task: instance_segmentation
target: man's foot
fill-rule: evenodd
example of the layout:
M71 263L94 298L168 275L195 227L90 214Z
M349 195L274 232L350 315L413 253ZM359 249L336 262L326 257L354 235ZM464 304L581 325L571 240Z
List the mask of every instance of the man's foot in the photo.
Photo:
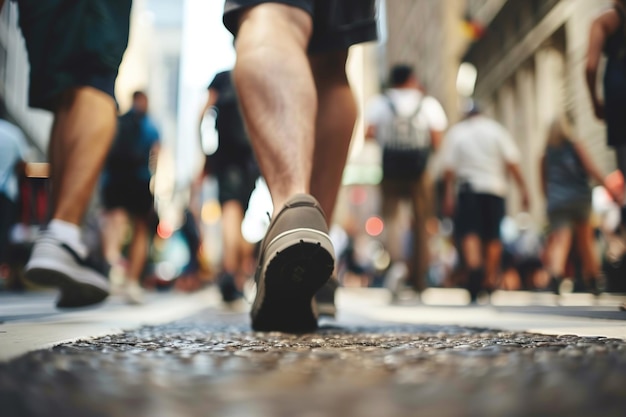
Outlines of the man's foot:
M123 290L123 296L126 302L131 305L140 305L144 303L144 291L138 281L134 280L128 280L125 284Z
M317 308L318 315L326 317L335 318L337 311L335 301L335 295L337 288L340 286L335 277L331 277L322 287L316 294L315 297Z
M585 281L585 291L590 293L596 296L600 296L604 291L606 287L604 277L595 277L597 278L592 278Z
M251 312L252 324L253 329L259 331L278 331L301 333L317 329L317 318L312 304L314 295L329 279L334 268L334 250L328 232L325 217L316 200L312 196L300 194L291 198L272 220L262 244L256 275L257 293Z
M57 308L68 308L83 307L102 302L109 294L109 284L106 276L86 257L86 250L82 254L45 231L36 241L29 261L26 266L25 276L27 280L37 285L60 288L61 294L57 302Z
M554 294L556 295L560 295L561 293L561 288L560 290L562 280L563 279L552 276L548 285L548 290Z

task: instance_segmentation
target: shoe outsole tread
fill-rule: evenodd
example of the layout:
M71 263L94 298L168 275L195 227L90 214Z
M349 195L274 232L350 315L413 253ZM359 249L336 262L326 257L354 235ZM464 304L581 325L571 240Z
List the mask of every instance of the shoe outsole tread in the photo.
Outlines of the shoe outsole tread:
M317 329L317 317L313 307L312 301L315 294L329 279L334 268L334 260L332 255L321 242L301 239L293 244L275 253L269 257L263 280L259 281L259 288L253 309L252 322L253 329L257 331L277 331L293 333L304 333L313 331Z
M83 307L99 303L103 301L108 297L109 293L98 286L92 285L88 283L75 281L70 277L60 272L54 270L42 268L31 268L26 273L26 279L34 284L45 287L55 287L61 289L61 295L56 305L59 308L70 308Z

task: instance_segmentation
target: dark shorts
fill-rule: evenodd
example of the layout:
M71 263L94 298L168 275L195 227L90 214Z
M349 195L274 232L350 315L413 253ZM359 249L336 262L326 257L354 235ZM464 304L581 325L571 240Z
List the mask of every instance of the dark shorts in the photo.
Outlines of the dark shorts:
M130 180L132 181L113 180L103 185L102 192L102 202L105 209L109 210L122 208L131 215L141 217L146 217L153 211L154 199L150 191L150 183L146 181Z
M226 0L224 14L224 24L231 33L236 34L240 13L245 9L264 3L280 3L299 8L310 14L313 18L313 32L309 47L309 53L320 53L338 50L344 50L355 44L377 40L377 13L376 0Z
M30 106L54 111L59 94L71 88L89 86L114 97L114 88L119 66L128 41L131 0L17 0L19 8L19 23L26 43L30 64L30 77L29 102Z
M555 209L548 211L548 217L550 228L552 231L564 228L569 228L577 224L589 221L591 213L591 202L586 202L574 203L562 208Z
M259 177L258 170L248 166L235 164L219 166L215 172L218 183L218 198L221 205L229 201L235 201L239 203L245 212L247 210L251 194L255 188L256 181Z
M505 203L503 198L489 194L477 193L470 191L461 191L458 195L457 205L455 219L455 233L458 239L471 234L477 234L483 241L496 240L500 240L500 225L505 213Z

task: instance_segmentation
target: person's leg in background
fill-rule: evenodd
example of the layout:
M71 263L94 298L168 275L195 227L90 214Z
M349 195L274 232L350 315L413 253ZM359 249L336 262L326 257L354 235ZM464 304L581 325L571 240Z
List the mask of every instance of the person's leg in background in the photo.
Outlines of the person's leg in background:
M315 126L315 144L313 166L310 187L311 193L319 202L326 215L327 223L330 228L344 169L347 159L357 114L356 103L346 73L346 64L348 56L348 50L312 55L310 59L311 66L314 77L318 100L317 116ZM335 297L335 290L339 285L335 275L316 295L317 307L320 314L331 317L336 316Z
M626 146L619 146L615 147L615 151L616 155L618 168L622 174L624 181L625 185L623 201L622 200L621 222L622 226L626 228Z
M129 219L125 210L120 207L109 207L102 213L101 224L101 244L105 261L111 266L108 276L110 281L111 293L121 293L126 275L126 263L123 258L122 251L123 244L129 230ZM108 190L106 186L103 195L106 207L106 195L115 190Z
M496 239L489 239L483 242L484 248L484 261L485 280L484 285L487 291L493 291L500 287L500 270L503 248L502 241L498 238Z
M382 205L381 212L384 221L383 240L386 249L389 253L392 263L397 262L401 262L405 260L403 246L403 239L402 232L399 220L402 187L397 181L391 180L383 180L380 185Z
M560 284L564 277L565 267L572 243L572 232L568 223L560 226L555 225L548 238L548 243L546 249L546 263L548 271L550 275L550 289L554 292L558 294Z
M219 284L222 296L224 302L230 302L234 301L240 297L243 283L237 282L239 277L243 261L242 248L244 241L241 230L241 226L244 216L244 211L239 201L235 200L230 200L223 203L222 208L222 241L223 245L222 249L223 253L222 258L222 274L219 279Z
M579 222L575 223L574 228L576 239L577 252L580 257L582 266L583 277L586 287L597 296L602 291L600 279L601 277L601 269L596 250L594 238L594 232L589 220L584 220Z
M143 304L143 291L141 287L141 280L146 264L149 249L150 235L150 227L148 215L131 215L132 231L132 236L128 252L128 264L124 295L128 303L133 304Z
M122 256L121 251L124 238L127 231L128 218L124 209L120 208L112 208L104 211L102 215L102 243L105 260L114 267L120 264Z
M478 295L482 287L485 277L485 273L483 257L483 251L481 239L479 235L475 233L470 233L461 238L461 248L462 254L467 270L467 288L470 294L470 300L473 304L477 301Z
M455 230L459 240L459 251L466 271L466 287L470 294L470 302L475 303L483 286L485 279L483 238L485 225L483 223L484 218L478 195L472 191L462 191L457 194L454 223Z
M228 162L215 164L219 191L219 197L222 213L221 217L222 233L222 270L218 278L218 283L222 296L223 301L227 303L233 302L242 297L245 282L254 270L249 267L251 252L250 245L244 238L242 231L242 225L251 195L255 188L258 177L258 169L253 159L248 156L237 155L233 154L230 158L224 158Z
M327 221L330 226L346 162L357 115L356 103L346 73L346 64L348 56L348 50L313 55L310 58L318 99L317 116L315 126L315 142L313 168L310 185L311 194L319 201L327 217Z
M481 236L484 253L484 262L485 280L482 285L489 293L500 287L501 282L501 269L503 248L500 230L501 224L505 214L505 202L503 198L494 195L486 194L478 194L479 201L480 213L482 217L481 221L483 226Z
M409 283L419 294L427 288L427 276L429 267L430 257L428 235L426 228L427 222L432 214L432 184L427 173L424 173L421 178L415 181L411 187L412 213L413 217L412 222L412 256L409 262Z

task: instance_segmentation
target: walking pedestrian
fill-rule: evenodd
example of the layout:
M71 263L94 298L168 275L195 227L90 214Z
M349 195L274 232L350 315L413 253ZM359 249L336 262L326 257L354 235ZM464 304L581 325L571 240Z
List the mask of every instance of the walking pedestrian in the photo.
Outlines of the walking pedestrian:
M600 266L594 246L594 232L590 220L592 194L589 182L590 177L610 192L611 188L607 186L603 177L581 144L573 139L570 129L564 117L559 117L552 122L549 131L545 153L541 162L541 176L544 194L547 201L547 214L550 226L550 234L546 251L548 270L551 275L551 289L558 294L560 285L563 280L567 261L574 235L576 244L576 253L581 261L583 277L586 289L596 294L601 293ZM615 194L614 199L620 199Z
M151 215L154 209L154 200L150 186L156 167L160 145L159 132L148 114L148 96L143 91L136 91L133 95L132 108L118 119L118 130L113 144L108 154L102 175L101 192L104 211L103 245L106 260L112 265L115 270L121 271L123 279L122 292L129 304L140 304L144 301L140 280L145 267L150 237ZM128 267L122 266L122 246L125 235L127 219L129 220L132 232L128 253Z
M519 167L520 153L512 137L502 125L482 114L474 102L465 119L453 126L448 132L445 139L444 166L445 195L444 200L444 214L454 217L455 233L460 243L460 251L468 273L468 288L472 302L476 302L479 292L484 289L491 291L497 287L502 248L500 225L505 213L505 198L508 189L507 174L511 174L521 192L522 206L525 211L529 209L529 200L527 188Z
M317 328L317 316L312 305L312 297L328 280L334 268L334 254L328 231L356 118L356 105L344 70L350 45L376 39L376 0L226 0L224 20L226 26L236 37L237 62L234 71L234 77L248 131L263 175L269 186L275 210L268 231L262 243L256 277L258 290L251 312L252 326L255 330L304 332Z
M218 285L224 302L229 303L242 297L244 284L249 275L253 274L253 245L245 240L242 234L241 227L251 196L260 173L244 123L232 78L232 71L225 71L217 74L208 87L208 98L201 115L214 108L217 115L215 125L218 135L218 146L216 152L206 158L205 173L215 175L218 185L218 198L221 206L222 244L222 270L218 278Z
M389 78L390 88L384 93L374 98L370 104L366 116L366 136L377 140L383 151L382 167L383 171L383 179L381 184L382 202L382 212L385 223L386 234L385 245L390 254L392 263L407 262L409 274L406 281L415 291L420 292L426 288L426 276L429 265L428 235L426 229L426 222L432 214L432 191L433 185L427 170L427 166L431 153L438 149L447 126L447 117L440 103L434 98L424 93L412 67L404 64L398 64L391 69ZM408 260L403 246L405 230L400 223L398 210L401 202L409 202L412 210L411 228L412 244L412 253Z
M5 268L10 260L8 257L10 234L11 230L17 219L17 214L18 208L17 201L19 188L18 179L18 175L24 171L25 165L25 156L27 147L24 135L20 129L15 125L7 120L7 114L3 100L0 97L0 267Z
M597 17L591 24L586 66L586 77L587 85L596 117L606 123L608 145L615 150L618 168L626 179L626 119L624 115L626 111L626 0L615 0L611 7ZM597 83L599 65L603 54L606 56L607 60L603 78L603 102L600 98ZM622 213L621 217L622 233L626 239L626 192L623 192L619 200L622 205Z
M96 0L84 1L48 0L18 0L19 24L24 37L30 63L29 106L53 112L54 119L49 148L52 193L51 198L52 219L36 240L30 259L26 267L26 279L39 285L60 288L61 295L57 302L58 307L78 307L102 302L109 294L108 278L88 261L86 247L82 241L80 225L98 180L99 175L115 132L117 110L114 95L114 87L119 65L128 42L131 0Z

